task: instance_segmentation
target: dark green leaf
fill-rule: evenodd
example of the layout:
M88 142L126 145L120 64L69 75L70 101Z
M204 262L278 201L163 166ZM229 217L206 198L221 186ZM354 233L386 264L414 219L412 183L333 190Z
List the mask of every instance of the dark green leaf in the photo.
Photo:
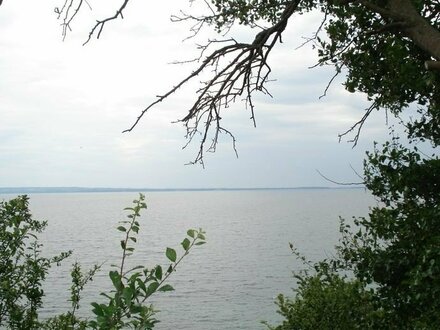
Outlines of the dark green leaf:
M195 230L191 229L187 231L187 235L191 237L192 238L196 237L195 236Z
M186 251L188 250L190 245L190 242L186 237L182 242L181 244L184 250Z
M137 281L138 285L144 292L145 294L147 291L147 289L145 284L142 280L138 278Z
M156 277L159 281L162 280L162 267L159 265L158 265L155 270L155 275Z
M148 287L146 294L147 297L151 295L155 292L156 292L157 288L159 287L159 283L157 282L152 282Z
M91 303L91 304L93 307L92 311L95 315L99 316L103 316L104 315L103 311L101 307L98 303L94 302Z
M121 278L118 272L116 271L110 271L109 274L109 276L114 286L117 290L121 290L123 286L122 281L121 283Z
M167 248L166 251L166 255L169 260L173 262L175 262L177 258L177 255L175 250L171 248Z
M123 290L122 294L124 298L125 302L127 306L131 305L131 300L133 296L133 290L129 287L125 287Z
M165 292L170 291L174 291L174 289L171 285L167 284L165 285L161 287L160 287L158 291Z

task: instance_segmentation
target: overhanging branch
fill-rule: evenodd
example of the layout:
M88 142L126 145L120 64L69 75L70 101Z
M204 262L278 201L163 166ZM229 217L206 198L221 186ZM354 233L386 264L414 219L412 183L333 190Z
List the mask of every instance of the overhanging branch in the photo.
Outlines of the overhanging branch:
M179 120L186 128L186 136L189 144L197 134L201 136L200 146L197 156L192 163L199 163L203 165L203 156L205 151L215 151L218 142L219 134L224 133L232 138L235 151L235 137L221 125L222 111L238 100L243 100L250 111L254 125L256 125L252 97L255 91L270 95L266 87L271 70L267 61L268 57L276 43L281 41L281 36L286 27L288 20L295 11L300 0L289 2L284 10L278 22L272 26L259 32L252 43L238 43L234 39L222 40L211 40L205 45L199 47L202 56L197 60L202 62L193 72L164 94L159 96L141 112L131 127L122 132L131 132L150 109L170 96L190 80L210 68L214 75L207 81L202 82L202 87L197 90L197 98L185 117ZM226 42L226 46L210 51L212 47ZM205 53L209 54L201 60Z

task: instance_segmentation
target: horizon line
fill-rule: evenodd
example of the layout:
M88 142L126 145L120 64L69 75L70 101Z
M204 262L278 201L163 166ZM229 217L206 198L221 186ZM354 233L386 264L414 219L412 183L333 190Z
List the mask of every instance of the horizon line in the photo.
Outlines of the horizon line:
M0 194L19 193L64 193L111 192L144 192L189 191L229 191L272 190L284 190L317 189L353 189L366 188L362 185L353 185L349 186L345 185L339 186L308 186L286 187L208 187L186 188L151 188L141 187L137 188L123 187L91 187L69 186L34 186L12 187L0 187Z

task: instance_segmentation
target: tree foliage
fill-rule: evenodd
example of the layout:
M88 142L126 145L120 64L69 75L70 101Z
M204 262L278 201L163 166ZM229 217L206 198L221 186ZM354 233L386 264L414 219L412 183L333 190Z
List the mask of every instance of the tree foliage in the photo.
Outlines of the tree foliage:
M320 329L324 330L341 329L379 329L381 324L377 321L381 319L380 313L375 309L373 296L370 292L366 291L363 284L356 280L346 280L334 273L329 273L321 272L313 276L298 277L299 280L298 287L295 291L296 295L293 299L279 295L276 302L279 308L279 313L284 319L280 325L276 326L267 325L270 330L293 330L300 329L305 330Z
M437 156L423 157L416 147L410 149L402 145L396 137L382 147L369 154L365 163L365 175L367 188L379 198L383 206L373 208L368 219L358 219L357 224L360 228L357 235L346 237L340 249L341 255L353 271L356 277L364 283L377 285L376 293L385 310L392 312L394 324L400 324L404 327L422 324L430 329L440 325L440 306L438 302L440 295L440 231L439 227L440 215L440 161Z
M51 258L41 256L41 244L36 236L43 231L47 223L33 219L28 209L29 201L26 196L21 196L8 202L0 201L0 326L6 325L14 329L34 329L37 325L38 310L42 305L42 300L44 293L41 286L52 264L60 262L72 253L66 252Z

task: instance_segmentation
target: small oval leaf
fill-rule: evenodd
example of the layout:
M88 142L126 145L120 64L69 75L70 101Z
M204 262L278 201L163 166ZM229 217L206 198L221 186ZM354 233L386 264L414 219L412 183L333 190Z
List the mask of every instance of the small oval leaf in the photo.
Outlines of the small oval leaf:
M162 267L159 265L158 265L155 270L155 275L156 277L159 281L162 280Z
M190 244L190 242L186 237L182 242L181 244L184 250L187 251L188 251Z
M173 262L175 262L177 258L177 255L175 250L171 248L167 248L166 251L166 255L169 260Z

